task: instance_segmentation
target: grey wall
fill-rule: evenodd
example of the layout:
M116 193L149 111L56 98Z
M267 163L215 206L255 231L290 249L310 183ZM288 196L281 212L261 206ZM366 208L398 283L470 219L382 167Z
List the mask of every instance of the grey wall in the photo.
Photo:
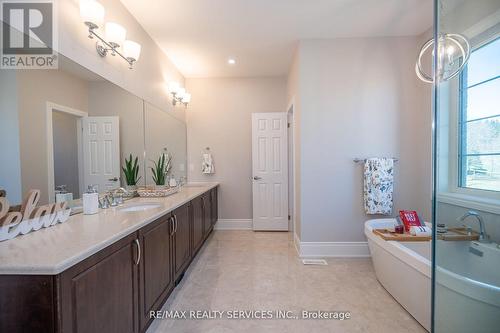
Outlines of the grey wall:
M251 114L259 112L286 112L286 82L284 78L222 78L220 79L187 79L186 84L188 90L192 92L193 100L186 112L188 130L188 177L190 181L217 181L221 183L220 191L219 214L221 219L252 219L252 193ZM214 158L216 173L212 175L202 175L201 170L201 156L206 146L210 148Z
M145 142L145 155L146 185L153 185L152 173L150 168L153 167L153 161L157 161L160 155L164 153L165 147L172 157L172 167L168 176L173 176L176 180L187 176L187 132L185 123L173 117L166 111L160 109L146 102L145 107L145 126L146 130L144 144Z
M21 202L22 198L21 175L20 156L19 133L19 118L17 110L18 105L16 95L17 97L16 72L13 70L8 70L2 69L0 77L0 167L0 188L7 190L7 197L11 204L17 204Z
M73 193L73 198L76 199L80 197L79 180L78 149L77 130L77 117L67 113L61 112L53 112L52 115L53 124L54 168L54 182L55 186L66 185L68 192Z
M423 100L425 85L418 80L414 72L415 56L420 45L417 38L385 38L318 40L301 41L299 48L299 69L300 121L300 166L301 194L300 239L307 242L364 241L363 227L366 220L377 216L368 216L364 214L362 188L362 165L353 163L353 157L392 156L399 158L396 168L395 183L395 213L400 209L415 209L429 219L430 203L431 166L430 110L427 102Z

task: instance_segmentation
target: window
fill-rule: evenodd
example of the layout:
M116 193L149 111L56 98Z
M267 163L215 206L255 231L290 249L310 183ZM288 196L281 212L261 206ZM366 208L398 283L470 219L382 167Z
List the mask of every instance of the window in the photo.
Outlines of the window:
M461 112L459 126L460 130L459 165L459 187L470 189L494 191L500 191L500 37L474 50L471 54L469 61L460 78L460 104Z

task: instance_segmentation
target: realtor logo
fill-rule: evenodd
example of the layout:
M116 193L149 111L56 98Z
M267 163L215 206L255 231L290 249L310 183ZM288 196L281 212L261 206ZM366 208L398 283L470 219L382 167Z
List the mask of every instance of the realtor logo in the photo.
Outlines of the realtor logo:
M55 20L55 10L53 1L42 0L22 1L16 1L0 0L1 6L0 16L2 20L1 60L0 64L0 68L27 69L57 69L57 57L55 52L57 39Z

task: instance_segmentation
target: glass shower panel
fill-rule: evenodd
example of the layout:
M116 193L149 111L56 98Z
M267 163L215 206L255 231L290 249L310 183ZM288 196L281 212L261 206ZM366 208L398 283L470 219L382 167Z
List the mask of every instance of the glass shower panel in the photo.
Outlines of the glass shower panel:
M434 159L435 163L434 226L433 327L435 333L455 332L500 333L500 165L500 0L436 0L437 16L436 37L446 34L459 34L465 37L470 45L470 57L460 74L448 80L440 79L435 84L435 144ZM442 62L450 61L449 54L458 51L447 46L436 52L437 56L435 76L440 77L439 68ZM467 58L459 57L457 61L463 62Z

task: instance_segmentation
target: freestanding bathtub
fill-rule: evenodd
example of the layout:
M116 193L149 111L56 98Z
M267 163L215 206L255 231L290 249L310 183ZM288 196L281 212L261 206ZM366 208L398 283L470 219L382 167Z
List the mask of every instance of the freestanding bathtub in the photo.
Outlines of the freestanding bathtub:
M495 243L485 244L474 241L438 241L437 247L436 292L436 309L435 324L436 332L461 332L490 333L499 332L500 322L500 269L497 268L500 261L500 248ZM396 219L378 219L365 222L365 234L367 238L377 278L387 291L424 327L430 331L431 303L431 242L406 242L386 241L371 232L375 228L386 228L395 224Z
M430 331L431 323L431 242L406 242L386 241L372 232L373 229L383 229L396 225L396 219L375 219L365 222L365 234L367 238L372 260L377 278L382 285L423 327Z

